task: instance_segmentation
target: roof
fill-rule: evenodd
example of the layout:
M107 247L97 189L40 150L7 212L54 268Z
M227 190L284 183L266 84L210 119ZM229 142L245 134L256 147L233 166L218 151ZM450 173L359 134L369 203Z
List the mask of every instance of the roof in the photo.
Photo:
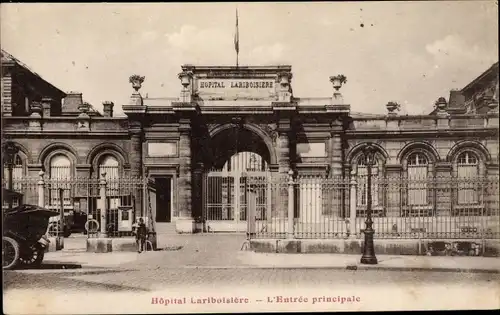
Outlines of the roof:
M496 62L489 68L476 78L464 87L461 91L463 92L467 90L489 75L492 73L495 73L498 77L498 70L499 72L498 66L499 68L499 62Z
M56 91L64 97L66 96L66 93L61 90L53 85L49 82L41 77L40 75L35 72L28 66L3 49L1 49L1 63L2 65L7 64L15 64L24 69L31 74L44 82L48 85L54 90Z

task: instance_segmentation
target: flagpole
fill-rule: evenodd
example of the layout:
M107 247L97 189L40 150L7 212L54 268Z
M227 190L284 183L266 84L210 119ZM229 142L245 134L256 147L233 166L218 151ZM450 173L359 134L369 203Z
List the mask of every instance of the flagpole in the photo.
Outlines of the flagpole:
M238 10L236 7L236 25L234 38L234 42L236 53L236 67L240 66L239 65L239 31L238 14Z

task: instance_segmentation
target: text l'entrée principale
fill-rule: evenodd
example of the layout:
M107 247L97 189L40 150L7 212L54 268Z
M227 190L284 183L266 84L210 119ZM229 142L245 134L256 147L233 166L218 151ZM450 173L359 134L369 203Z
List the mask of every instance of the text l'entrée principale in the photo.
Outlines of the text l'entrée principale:
M277 295L275 296L268 296L264 299L250 299L246 297L188 297L174 298L152 297L151 304L155 305L166 305L164 306L172 305L195 304L235 304L264 303L277 303L275 304L283 303L287 304L296 303L308 303L312 304L329 303L337 303L341 304L352 303L357 303L361 302L361 298L358 296L318 296L314 297L294 296L287 296Z

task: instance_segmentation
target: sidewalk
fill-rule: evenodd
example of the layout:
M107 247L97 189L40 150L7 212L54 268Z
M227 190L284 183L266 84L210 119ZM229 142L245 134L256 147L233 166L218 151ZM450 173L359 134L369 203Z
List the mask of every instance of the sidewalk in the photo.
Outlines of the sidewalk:
M225 254L233 257L226 257L217 263L211 260L209 264L201 258L196 264L183 254L182 249L176 252L171 252L167 255L161 252L147 252L140 254L135 253L117 252L100 254L81 252L76 253L66 252L47 253L44 264L69 264L68 269L71 269L71 265L80 265L84 269L92 268L127 269L157 268L171 269L175 268L212 269L329 269L362 270L424 271L461 272L492 273L500 273L500 259L483 257L401 256L378 255L378 265L364 265L360 263L360 255L322 254L270 254L239 251Z
M386 255L377 255L378 265L364 265L360 263L361 255L327 254L273 254L248 252L245 257L246 263L256 268L295 268L299 269L310 268L361 270L382 270L409 271L441 271L464 272L481 272L500 273L500 258L452 256L447 257L439 256L408 256L402 255L398 256Z
M487 272L492 273L500 273L500 258L460 256L409 256L378 255L378 265L364 265L360 264L361 255L335 254L304 254L258 253L250 251L241 251L244 237L236 235L194 235L189 237L183 236L170 236L160 239L163 250L139 254L134 252L90 253L85 251L85 238L80 236L65 240L65 250L47 253L44 260L44 265L68 265L64 269L80 268L85 269L99 268L114 269L170 269L174 268L227 269L315 269L376 270L413 271ZM167 249L176 247L179 249Z

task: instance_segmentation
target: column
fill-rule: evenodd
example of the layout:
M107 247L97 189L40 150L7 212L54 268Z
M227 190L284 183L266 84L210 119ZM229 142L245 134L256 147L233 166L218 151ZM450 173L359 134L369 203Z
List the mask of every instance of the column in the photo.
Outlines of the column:
M279 169L278 169L280 184L279 195L279 199L277 202L276 208L279 214L279 217L284 219L288 214L288 189L281 189L281 184L285 184L287 182L288 174L291 169L290 158L290 139L289 135L290 129L290 120L284 120L279 122L278 131L278 163Z
M286 175L290 169L290 141L289 137L288 130L280 130L279 134L278 143L278 148L279 150L278 155L279 173L282 175Z
M100 201L99 199L101 212L100 213L100 237L104 238L108 237L107 232L107 217L106 186L107 184L105 176L106 174L104 171L101 175L100 173L99 189Z
M141 177L142 173L142 129L138 126L134 126L131 130L131 141L130 164L130 173L131 177L136 178ZM144 203L143 196L143 189L140 187L136 187L138 188L133 190L134 196L134 211L133 218L142 217L147 216L147 213L144 213L143 204Z
M178 122L180 123L179 128L180 137L179 142L179 177L177 183L178 198L179 216L176 222L176 230L180 233L193 233L195 229L195 226L193 218L193 180L195 176L193 176L191 163L192 157L192 133L191 120L189 119L183 118Z
M204 164L200 162L197 162L193 170L193 177L192 194L193 196L192 200L193 208L192 217L202 217L203 213L202 193L203 181L203 172Z
M41 207L45 207L45 188L44 175L45 173L41 170L40 169L39 175L39 179L37 183L38 187L38 206Z
M342 163L343 165L342 156L343 158L341 133L343 130L343 124L342 119L338 118L331 122L331 138L329 143L330 145L329 151L330 163L330 172L333 177L342 177Z
M357 174L355 170L352 170L350 174L350 193L349 210L350 232L349 237L352 238L356 238L357 234L356 214L357 204Z

